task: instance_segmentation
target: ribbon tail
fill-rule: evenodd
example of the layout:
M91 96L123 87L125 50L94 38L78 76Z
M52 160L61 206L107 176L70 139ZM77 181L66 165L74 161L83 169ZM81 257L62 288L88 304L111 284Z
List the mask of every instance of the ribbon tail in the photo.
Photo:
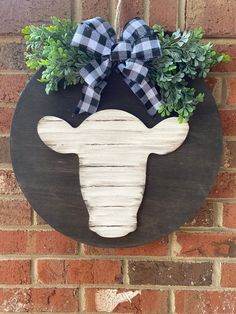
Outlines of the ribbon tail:
M161 105L161 98L156 88L151 83L148 79L145 78L141 83L138 83L134 81L132 81L126 77L123 77L124 80L133 92L141 101L144 105L149 115L154 116L157 112L158 109Z
M111 63L108 58L100 62L94 59L88 64L80 70L80 74L82 78L83 78L85 82L82 88L82 95L78 105L75 111L75 114L79 114L85 112L87 112L91 114L97 111L101 96L102 91L107 84L107 80L111 72Z
M107 84L107 83L106 79L99 84L95 87L90 86L86 84L83 85L81 98L75 110L75 114L80 114L84 112L86 112L92 114L96 112L98 108L101 96L102 91Z

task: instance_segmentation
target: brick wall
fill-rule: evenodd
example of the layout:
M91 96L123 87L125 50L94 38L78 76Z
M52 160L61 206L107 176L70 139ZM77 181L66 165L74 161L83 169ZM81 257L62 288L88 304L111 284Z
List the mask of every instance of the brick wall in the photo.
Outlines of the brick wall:
M207 201L192 219L176 232L161 240L144 246L130 249L102 249L77 243L53 230L35 214L18 188L12 169L9 151L9 136L11 120L18 98L30 75L24 64L22 53L24 48L19 30L26 24L47 22L50 15L80 19L99 15L114 22L116 1L102 0L0 0L0 313L9 312L21 312L94 313L100 311L109 312L113 307L115 313L172 314L231 314L236 313L236 13L236 0L143 0L124 0L122 6L121 23L136 15L142 16L151 24L159 22L169 30L173 30L177 27L190 29L196 26L203 26L206 31L206 38L210 38L220 50L231 54L233 61L215 67L207 80L219 107L224 133L224 153L219 175Z

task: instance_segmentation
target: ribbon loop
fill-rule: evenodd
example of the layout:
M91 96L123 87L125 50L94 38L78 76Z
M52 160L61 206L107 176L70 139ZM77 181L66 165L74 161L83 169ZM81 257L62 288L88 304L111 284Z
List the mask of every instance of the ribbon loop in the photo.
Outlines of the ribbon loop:
M79 25L75 34L72 40L71 45L78 47L82 51L94 53L94 59L88 64L80 70L80 74L85 82L82 91L82 96L77 109L78 113L86 112L93 113L97 111L101 96L101 92L107 84L107 80L114 66L121 72L124 80L135 94L142 102L151 116L155 115L158 108L161 104L160 97L156 89L149 80L148 75L148 69L145 65L145 62L161 55L160 44L153 31L141 18L135 18L129 21L124 27L119 41L117 43L115 31L109 23L98 17L84 21Z

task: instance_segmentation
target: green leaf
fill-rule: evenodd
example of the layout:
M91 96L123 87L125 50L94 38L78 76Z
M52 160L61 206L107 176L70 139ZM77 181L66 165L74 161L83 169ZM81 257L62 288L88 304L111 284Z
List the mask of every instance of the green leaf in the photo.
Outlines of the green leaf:
M188 121L196 108L197 104L203 101L204 93L196 93L195 89L188 86L189 79L202 78L206 77L212 66L220 62L225 62L230 60L230 56L224 53L219 53L214 50L212 43L202 43L203 32L202 28L197 28L192 31L186 31L182 32L178 29L170 35L164 31L162 26L155 24L153 29L160 42L162 53L160 57L150 61L146 64L149 68L149 77L159 90L162 100L162 104L157 112L164 118L173 114L177 114L180 122ZM55 17L51 17L51 25L38 25L40 26L29 25L22 29L22 33L26 42L26 51L25 53L26 63L29 68L35 70L42 69L42 74L39 81L45 85L46 94L58 90L58 84L63 81L62 87L66 88L70 85L74 85L83 81L79 73L81 68L90 62L93 58L92 53L85 53L70 45L73 36L77 28L77 24L67 19L59 19Z

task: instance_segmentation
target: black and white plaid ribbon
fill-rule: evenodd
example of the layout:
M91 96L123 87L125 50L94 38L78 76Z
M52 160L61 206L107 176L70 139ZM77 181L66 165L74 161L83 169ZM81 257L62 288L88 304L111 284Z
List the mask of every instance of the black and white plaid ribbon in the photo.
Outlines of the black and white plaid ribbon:
M85 83L82 89L82 96L78 105L76 112L79 113L87 112L92 113L96 112L100 101L102 91L107 84L107 80L113 68L118 68L122 74L124 80L135 94L142 102L151 116L155 115L157 110L161 104L159 95L156 89L151 83L147 75L148 71L145 62L161 55L160 44L153 31L141 18L135 18L129 21L125 26L121 34L120 40L117 42L115 32L111 25L99 17L95 17L84 22L79 25L73 38L71 44L86 52L92 52L94 55L94 59L80 70L80 76L84 79Z

